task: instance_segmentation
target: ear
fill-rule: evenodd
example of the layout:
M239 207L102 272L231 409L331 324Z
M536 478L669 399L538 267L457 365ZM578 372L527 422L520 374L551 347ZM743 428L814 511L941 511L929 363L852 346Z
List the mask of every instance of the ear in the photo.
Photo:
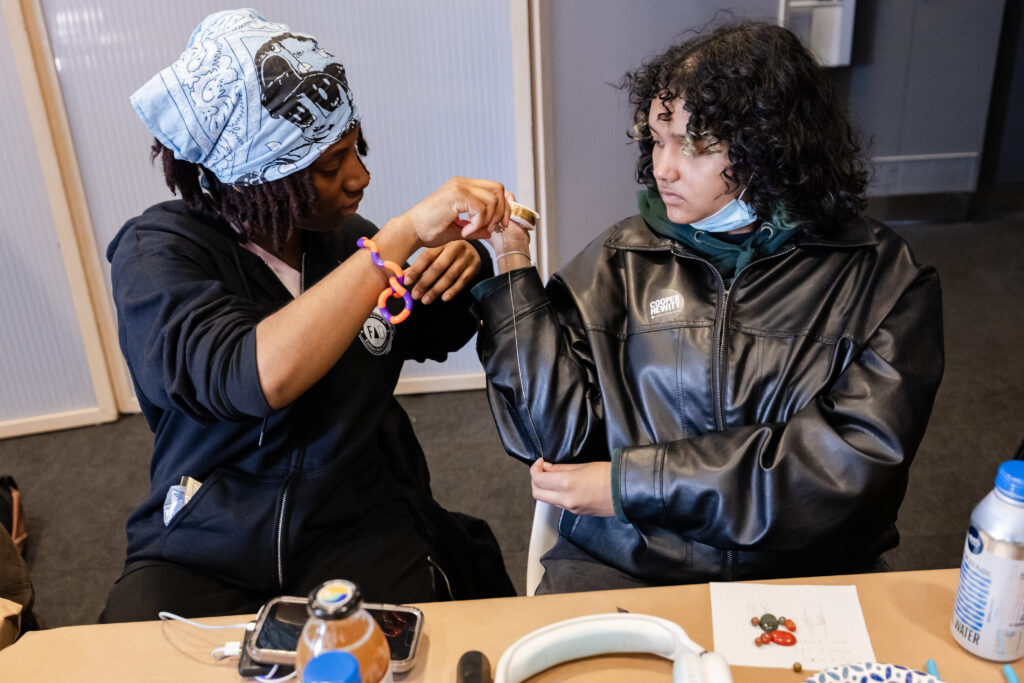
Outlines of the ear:
M495 674L495 683L517 683L559 663L596 655L612 653L651 653L673 661L673 680L677 683L732 683L731 675L727 664L721 656L704 650L694 643L680 626L665 619L648 615L627 613L613 613L586 616L555 623L528 634L511 645L499 660Z

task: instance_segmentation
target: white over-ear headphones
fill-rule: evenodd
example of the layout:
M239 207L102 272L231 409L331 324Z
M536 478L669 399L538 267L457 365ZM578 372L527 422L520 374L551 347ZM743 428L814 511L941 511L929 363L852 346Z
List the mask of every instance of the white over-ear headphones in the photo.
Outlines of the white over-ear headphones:
M722 656L705 650L693 642L679 625L665 619L648 615L628 613L612 613L591 615L558 622L531 632L514 643L504 652L497 665L494 683L518 683L558 663L595 655L611 653L649 653L673 660L673 683L732 683L729 666Z

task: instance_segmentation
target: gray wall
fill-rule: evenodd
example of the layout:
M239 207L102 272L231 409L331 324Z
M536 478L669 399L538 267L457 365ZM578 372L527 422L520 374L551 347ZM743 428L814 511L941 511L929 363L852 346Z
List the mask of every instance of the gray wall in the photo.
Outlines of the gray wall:
M847 89L852 119L869 138L869 151L876 161L870 194L878 196L947 192L973 192L977 186L1004 5L1003 0L858 0L855 21L851 67L833 70L836 82Z
M847 95L852 118L866 137L877 171L871 191L875 195L973 191L977 183L1004 0L857 0L851 66L831 70L836 86ZM612 223L636 212L634 175L635 149L625 137L632 121L625 94L610 85L679 38L686 29L706 25L719 9L728 8L736 16L776 21L779 1L661 0L626 2L619 0L559 0L543 4L541 22L547 22L543 51L548 144L549 216L545 217L549 229L552 266L556 269Z
M550 265L557 269L608 226L620 219L636 213L635 148L626 136L633 122L625 93L614 87L627 71L638 68L644 59L657 54L676 41L689 28L708 24L718 8L728 6L736 16L777 21L778 0L743 0L727 4L711 0L644 0L640 3L617 0L558 0L540 3L545 15L539 20L547 23L548 39L543 46L544 58L545 106L550 123L547 132L550 149L547 192L553 203L544 219L549 230Z

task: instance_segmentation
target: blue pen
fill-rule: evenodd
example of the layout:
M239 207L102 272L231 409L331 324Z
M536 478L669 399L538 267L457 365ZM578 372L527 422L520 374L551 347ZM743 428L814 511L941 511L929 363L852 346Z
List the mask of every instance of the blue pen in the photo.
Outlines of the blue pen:
M935 661L929 658L926 662L926 672L931 676L937 679L941 680L937 668Z
M1004 665L1002 669L1008 683L1019 683L1019 680L1016 674L1009 664Z

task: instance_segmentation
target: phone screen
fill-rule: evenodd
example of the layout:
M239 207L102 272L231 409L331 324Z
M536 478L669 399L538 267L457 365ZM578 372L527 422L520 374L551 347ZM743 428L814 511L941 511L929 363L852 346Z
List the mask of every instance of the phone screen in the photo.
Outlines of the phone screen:
M260 649L295 651L303 627L308 617L305 601L299 602L280 601L270 605L266 618L256 637L255 646ZM403 661L409 658L416 641L418 633L418 616L413 612L388 608L387 606L364 603L364 607L377 621L387 639L392 660Z
M392 660L401 661L409 659L412 649L416 643L419 627L417 614L408 611L389 609L383 606L363 605L377 621L387 639L390 650Z
M308 617L305 603L285 602L281 601L270 605L267 617L257 635L255 646L260 649L267 649L289 651L295 651L303 627Z

